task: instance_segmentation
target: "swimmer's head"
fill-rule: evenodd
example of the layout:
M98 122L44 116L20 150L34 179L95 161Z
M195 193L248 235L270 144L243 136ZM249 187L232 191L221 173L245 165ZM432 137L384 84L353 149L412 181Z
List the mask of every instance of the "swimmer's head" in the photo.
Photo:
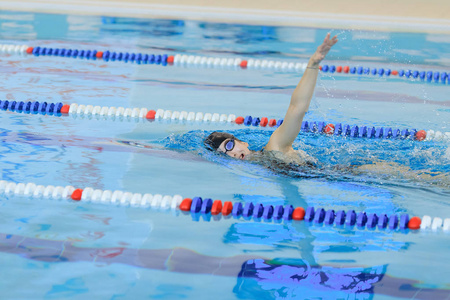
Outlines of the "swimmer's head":
M231 157L239 159L244 159L253 152L248 149L248 143L241 141L235 137L231 134L223 132L213 132L208 136L204 142L207 147L212 150L223 153Z

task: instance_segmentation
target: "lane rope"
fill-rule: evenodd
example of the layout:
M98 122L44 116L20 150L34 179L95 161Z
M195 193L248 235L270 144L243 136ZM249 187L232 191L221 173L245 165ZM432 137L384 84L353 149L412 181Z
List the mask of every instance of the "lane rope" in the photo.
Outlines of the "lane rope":
M59 116L68 116L84 118L105 119L111 119L121 121L133 121L146 120L150 121L163 120L166 122L180 122L227 123L256 127L278 127L283 123L283 119L272 119L248 116L244 117L231 114L227 114L179 111L164 110L160 109L154 110L149 110L146 108L132 108L85 105L79 105L75 103L69 105L65 105L61 102L55 103L32 101L25 102L19 101L0 100L0 110L29 114L37 114ZM302 121L301 132L306 133L315 133L324 134L332 136L340 136L358 138L399 139L410 139L420 141L450 141L450 132L445 132L430 130L403 129L388 127L361 126L337 123L331 124L321 121Z
M108 50L103 51L42 47L31 47L27 45L5 44L0 44L0 53L10 54L33 55L37 57L42 56L54 56L70 58L82 58L95 60L128 62L139 64L155 64L164 66L171 65L188 67L193 66L207 68L224 68L264 70L268 70L290 72L304 72L307 66L307 62L299 63L299 62L252 59L245 60L240 58L231 58L188 55L148 54L124 52L116 52ZM320 66L320 70L325 73L331 73L351 75L388 77L395 76L420 82L450 84L450 73L443 71L409 70L393 70L383 67L344 66L326 65Z
M244 203L227 201L223 203L219 200L198 197L190 198L184 198L180 195L143 194L130 192L95 189L91 187L80 189L70 186L38 185L34 183L17 183L0 179L0 194L59 200L67 200L107 204L126 207L132 207L165 211L170 210L175 211L179 210L187 214L191 214L194 220L198 221L201 215L208 221L212 215L217 221L219 214L225 218L232 217L238 219L271 222L277 223L295 221L305 221L310 225L343 227L361 230L367 229L372 230L376 228L383 230L387 229L392 231L423 230L441 231L450 232L450 218L431 217L426 215L421 218L415 216L410 218L408 214L399 215L395 214L388 215L363 212L357 213L353 210L340 210L336 212L332 209L308 207L305 209L301 207L295 208L291 205L276 205L248 202Z

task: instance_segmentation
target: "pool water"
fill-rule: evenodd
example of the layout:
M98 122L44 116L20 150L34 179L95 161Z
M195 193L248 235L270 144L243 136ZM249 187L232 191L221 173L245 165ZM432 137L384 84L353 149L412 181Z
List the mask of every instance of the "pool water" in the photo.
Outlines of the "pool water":
M92 296L99 299L184 298L211 299L448 299L450 271L448 232L427 230L413 231L372 230L321 225L304 222L282 222L203 216L137 208L0 194L0 259L2 268L0 284L3 299L60 298L85 299ZM278 170L260 163L235 160L209 152L203 146L203 139L214 130L227 131L249 142L251 150L260 150L267 142L273 129L222 123L126 121L85 117L35 115L1 111L1 180L59 186L90 187L97 189L218 199L226 201L298 206L383 214L404 214L448 218L450 214L450 141L424 141L350 138L301 133L293 145L319 160L320 167L314 170ZM264 70L149 65L42 56L0 55L0 98L19 101L43 101L179 111L210 112L282 119L301 73ZM322 29L218 24L202 22L39 14L1 11L0 15L1 43L64 48L89 49L160 54L180 54L265 59L306 62L328 31ZM392 77L345 75L321 73L314 98L305 120L357 125L411 128L448 132L450 116L449 84ZM418 33L347 31L329 29L339 37L339 42L323 63L398 69L449 71L450 36ZM354 174L347 167L385 161L390 167Z

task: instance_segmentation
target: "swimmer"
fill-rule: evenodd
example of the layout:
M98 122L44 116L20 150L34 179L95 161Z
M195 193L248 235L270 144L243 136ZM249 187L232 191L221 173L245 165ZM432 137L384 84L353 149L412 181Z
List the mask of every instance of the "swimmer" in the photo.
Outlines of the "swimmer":
M275 158L290 164L302 165L315 163L314 159L302 151L295 151L292 146L301 129L302 120L309 108L316 84L319 70L319 64L323 60L330 50L338 41L337 36L330 38L330 33L328 33L323 42L317 49L310 59L303 75L299 83L292 94L290 104L283 122L272 134L267 145L263 148L263 152L269 154ZM220 152L237 159L249 159L257 153L248 149L248 143L240 140L228 133L222 132L213 132L205 139L205 145L212 150Z

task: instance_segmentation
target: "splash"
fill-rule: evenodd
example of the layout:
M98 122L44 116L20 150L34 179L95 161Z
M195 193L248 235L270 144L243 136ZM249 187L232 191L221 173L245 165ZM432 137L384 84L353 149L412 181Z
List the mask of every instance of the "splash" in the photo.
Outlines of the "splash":
M314 178L319 178L332 181L339 180L359 182L415 186L420 185L427 186L431 184L439 187L450 188L450 165L440 163L450 158L450 151L447 145L432 142L422 143L406 140L378 140L346 138L331 136L308 134L303 134L294 141L293 148L304 151L319 161L314 165L300 165L290 164L267 156L255 155L250 161L241 161L207 150L202 143L211 131L196 130L181 134L172 134L158 142L163 148L179 151L189 151L194 152L205 159L221 165L238 174L244 172L261 177L284 176L301 179ZM238 138L249 143L250 150L259 151L267 144L273 131L252 129L228 131Z

